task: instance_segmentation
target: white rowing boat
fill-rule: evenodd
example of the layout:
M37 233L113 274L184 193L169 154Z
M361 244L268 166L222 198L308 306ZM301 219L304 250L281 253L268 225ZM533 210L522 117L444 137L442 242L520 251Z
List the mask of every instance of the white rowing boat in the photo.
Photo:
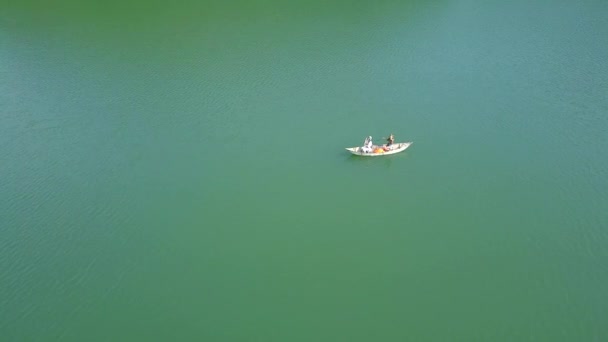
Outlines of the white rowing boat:
M371 152L364 152L361 147L352 147L346 148L349 152L356 155L365 156L378 156L389 155L401 152L408 148L414 142L406 142L402 143L396 143L391 145L387 147L385 145L379 146L374 145Z

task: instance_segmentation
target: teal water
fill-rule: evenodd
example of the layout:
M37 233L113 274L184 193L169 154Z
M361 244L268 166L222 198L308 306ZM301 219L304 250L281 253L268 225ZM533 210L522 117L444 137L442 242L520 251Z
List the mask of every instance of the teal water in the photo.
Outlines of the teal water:
M474 2L470 1L268 2L189 2L171 5L158 2L62 3L51 5L36 2L0 4L0 333L3 341L600 341L608 339L608 40L608 3L601 1ZM378 142L392 132L398 141L415 142L405 153L379 158L350 156L343 148L361 144L368 134Z

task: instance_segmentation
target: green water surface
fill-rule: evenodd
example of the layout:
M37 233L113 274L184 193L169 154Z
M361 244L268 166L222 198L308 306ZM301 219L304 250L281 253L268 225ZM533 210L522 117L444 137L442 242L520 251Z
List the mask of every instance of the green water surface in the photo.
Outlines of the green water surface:
M128 0L121 2L7 2L0 6L0 341L607 341L608 332L608 1L310 1L169 2ZM415 142L406 152L376 159L352 156L343 148L360 145L368 134L378 143L392 132L398 141Z

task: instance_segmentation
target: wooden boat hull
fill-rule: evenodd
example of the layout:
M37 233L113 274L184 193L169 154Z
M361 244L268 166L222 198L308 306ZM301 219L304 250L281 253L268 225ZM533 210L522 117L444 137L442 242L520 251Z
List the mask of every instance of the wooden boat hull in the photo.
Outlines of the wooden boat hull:
M398 153L403 151L410 147L413 142L406 142L402 143L396 143L390 146L388 151L379 152L373 152L378 148L382 148L385 146L374 146L371 152L367 153L362 151L361 147L352 147L346 148L349 152L355 155L370 157L389 155Z

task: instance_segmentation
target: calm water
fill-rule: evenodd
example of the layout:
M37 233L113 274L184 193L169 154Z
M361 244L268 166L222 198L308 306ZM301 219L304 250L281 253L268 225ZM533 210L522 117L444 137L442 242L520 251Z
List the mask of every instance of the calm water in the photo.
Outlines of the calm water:
M130 1L92 5L67 2L51 5L35 2L0 5L0 333L2 341L606 341L608 337L608 32L608 1L470 1L282 2L269 0L254 2L187 2L177 5ZM378 141L392 132L398 141L415 141L407 152L384 158L356 158L343 149L360 144L368 134Z

